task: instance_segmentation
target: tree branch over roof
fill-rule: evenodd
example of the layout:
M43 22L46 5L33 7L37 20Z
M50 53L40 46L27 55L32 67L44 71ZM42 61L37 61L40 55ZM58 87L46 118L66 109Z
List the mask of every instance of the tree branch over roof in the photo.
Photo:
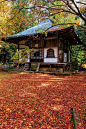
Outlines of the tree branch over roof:
M46 32L51 28L55 26L62 25L66 25L70 24L73 25L77 23L62 23L60 24L54 24L50 27L45 30L44 32Z
M86 26L78 25L81 27L85 29L86 29Z
M86 20L85 16L84 18L80 11L74 0L71 0L76 8L78 12L78 16L79 16L84 20L86 21Z
M77 3L81 4L86 5L85 3L81 2L76 2L73 0L57 0L59 3L59 1L63 3L61 5L57 3L57 4L50 6L50 7L45 5L45 6L41 4L42 5L37 5L36 3L31 7L27 7L19 8L20 11L19 12L23 9L31 9L29 10L34 9L36 11L38 8L40 10L44 8L45 9L49 11L50 9L51 11L52 12L52 10L56 10L56 13L54 13L55 14L58 13L56 14L64 12L65 12L79 16L83 21L85 21L86 24L86 16L82 14L82 11L81 13L80 8ZM53 15L53 13L52 14L49 16ZM13 16L12 20L14 18ZM52 0L51 2L53 3ZM16 7L15 9L17 9Z
M86 5L86 3L80 2L75 2L81 4Z
M40 5L40 0L37 1L39 2L37 2L33 0L34 2L32 7L25 6L17 7L19 8L14 8L16 11L16 9L18 10L13 17L9 18L8 21L9 21L15 18L20 12L21 11L24 9L28 9L26 10L30 9L31 10L30 13L33 13L33 9L35 12L38 12L39 9L40 13L43 12L40 10L44 9L48 11L50 13L47 13L47 16L53 16L57 14L63 13L67 13L72 14L79 17L80 18L86 23L86 15L84 15L80 9L81 6L79 5L86 5L85 3L80 1L78 2L74 0L55 0L48 3L51 3L51 5L44 3L46 4L41 3ZM17 0L4 0L0 1L0 5L1 3L2 2L8 1L13 1L13 2ZM60 23L62 24L57 24L59 25L70 24L68 23ZM86 28L85 26L77 25L82 27L85 28ZM32 0L28 3L30 4L32 1ZM54 2L58 1L57 2L57 3ZM71 24L73 24L72 22Z

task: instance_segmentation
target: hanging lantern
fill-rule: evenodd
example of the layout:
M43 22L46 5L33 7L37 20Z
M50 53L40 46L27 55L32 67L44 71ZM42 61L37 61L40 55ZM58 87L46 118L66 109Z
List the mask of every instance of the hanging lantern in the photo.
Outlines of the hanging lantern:
M38 35L37 36L38 38Z

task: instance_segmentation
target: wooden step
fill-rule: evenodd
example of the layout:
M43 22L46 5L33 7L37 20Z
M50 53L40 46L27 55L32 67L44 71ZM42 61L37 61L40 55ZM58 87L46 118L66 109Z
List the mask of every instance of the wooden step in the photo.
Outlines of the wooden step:
M38 63L31 63L31 70L37 71L36 70L38 66Z

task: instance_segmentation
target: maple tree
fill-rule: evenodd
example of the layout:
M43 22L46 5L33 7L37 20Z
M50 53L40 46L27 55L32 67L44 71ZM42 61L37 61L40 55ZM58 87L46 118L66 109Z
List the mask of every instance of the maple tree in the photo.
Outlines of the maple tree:
M6 33L4 36L8 34L7 33L9 33L12 35L14 33L16 33L24 30L37 24L42 17L47 16L54 22L53 25L64 25L62 26L69 24L67 25L74 24L81 27L86 28L84 24L86 23L86 18L85 13L86 15L85 9L85 5L86 5L84 1L81 2L80 0L79 2L72 0L67 0L63 1L63 0L60 1L56 0L58 1L50 0L52 1L46 0L41 1L37 0L29 0L31 1L25 0L17 0L12 2L11 0L8 2L8 1L4 0L6 1L1 0L0 4L1 6L1 14L4 14L2 18L5 23L0 26L4 29L0 29L3 30L2 33ZM7 10L8 6L10 6L9 9L9 11ZM82 21L83 27L81 24ZM6 3L7 5L7 8L6 5ZM9 13L6 13L7 12ZM4 31L5 30L7 31Z
M7 36L12 34L14 30L12 27L13 23L11 22L12 21L8 22L10 17L12 16L10 16L11 10L11 5L12 5L10 1L9 2L5 1L1 2L1 0L0 0L1 4L0 2L0 43L1 49L0 58L0 62L1 62L5 63L6 61L9 62L13 55L16 50L17 46L14 44L10 44L6 42L2 41L1 40L2 37L5 37L6 39Z
M27 5L28 0L18 0L18 2L16 1L17 2L13 2L12 10L11 14L14 14L12 15L11 15L11 19L12 21L10 22L16 23L14 25L16 33L20 32L29 28L29 27L33 27L31 26L35 25L35 21L34 23L32 22L36 20L32 19L31 15L28 14L28 10L26 9L24 9L25 6L25 8L29 5Z
M0 22L1 20L0 25L0 37L3 36L7 36L7 33L10 33L7 31L12 31L7 28L9 28L9 24L8 26L7 21L10 16L9 14L10 12L11 6L10 8L11 4L9 1L9 5L7 1L3 1L5 2L0 3Z
M29 29L27 28L34 25L32 25L34 20L34 18L31 24L31 19L32 19L31 15L28 15L28 10L26 9L20 9L20 8L24 7L22 6L27 7L27 0L23 0L19 2L13 1L15 2L11 1L2 1L0 0L0 15L1 13L0 18L0 22L1 20L0 27L1 30L0 35L1 39L2 37L6 37L15 33L17 33L24 30Z
M63 13L64 17L66 15L67 17L68 14L72 14L78 17L75 18L79 18L79 17L85 22L86 22L86 18L84 13L85 9L85 4L86 6L85 2L81 1L83 2L79 1L81 2L77 2L74 0L60 0L62 1L57 0L53 1L54 0L52 0L43 2L45 1L42 2L41 0L40 4L39 1L36 1L36 2L34 1L33 9L34 8L39 7L40 10L40 8L44 8L49 12L47 13L49 17L53 15L54 17L55 14L59 14ZM37 2L38 2L38 4L36 3ZM81 6L82 5L84 6Z
M2 1L0 0L0 22L1 20L0 25L0 41L2 37L6 38L6 37L15 33L17 33L21 31L23 31L23 30L28 28L28 23L30 23L30 19L27 14L28 14L28 10L23 9L23 10L20 11L18 8L26 5L24 4L27 4L27 0L26 1L24 0L20 1L18 5L18 3L14 1L15 2L11 1ZM15 49L13 53L13 49L9 48L11 47L14 48L15 44L11 44L1 41L0 44L1 45L4 52L5 54L7 49L8 50L8 54L0 55L1 59L2 62L4 60L5 63L7 59L8 62L12 57L14 52L16 52ZM30 24L29 26L31 26ZM4 46L4 50L3 48ZM15 48L16 49L16 46Z
M35 13L37 15L38 13L38 17L36 18L40 19L42 17L47 15L48 17L53 16L55 16L55 14L59 16L64 16L66 17L67 15L72 14L77 17L76 18L76 19L79 18L81 18L85 23L86 21L86 17L84 13L86 4L85 3L84 1L80 1L78 2L74 0L60 0L62 1L56 0L49 0L51 1L47 0L42 0L44 1L40 0L42 1L36 0L30 0L29 3L30 7L24 7L23 5L22 9L20 6L19 10L25 9L29 9L32 17L33 16L34 16ZM78 22L76 23L77 27L80 23ZM66 23L62 23L63 25ZM85 29L85 26L81 26L84 27ZM62 14L60 15L59 14Z

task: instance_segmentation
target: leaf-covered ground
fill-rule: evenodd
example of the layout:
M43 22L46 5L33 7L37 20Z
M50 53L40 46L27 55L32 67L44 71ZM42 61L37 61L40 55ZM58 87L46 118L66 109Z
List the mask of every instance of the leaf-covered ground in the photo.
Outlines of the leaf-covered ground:
M71 119L71 108L76 108L80 115L81 122L83 129L86 128L86 73L80 72L82 73L78 75L66 76L57 76L45 74L38 73L34 73L30 74L31 73L25 74L16 74L16 76L13 75L6 77L0 79L0 129L73 129L73 123Z

